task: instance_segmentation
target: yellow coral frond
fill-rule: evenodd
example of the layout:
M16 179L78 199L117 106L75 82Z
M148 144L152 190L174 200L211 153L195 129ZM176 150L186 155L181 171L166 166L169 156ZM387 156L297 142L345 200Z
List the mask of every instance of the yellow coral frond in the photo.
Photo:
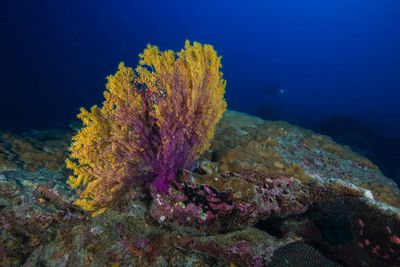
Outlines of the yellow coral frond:
M107 211L107 208L105 207L101 208L100 208L96 210L96 211L91 214L92 217L96 217L102 214Z
M118 71L113 75L109 75L107 78L106 90L104 94L106 100L103 104L102 112L106 114L110 112L118 101L124 101L124 98L129 95L138 95L137 91L134 87L134 81L136 77L133 69L125 66L125 65L122 61L118 67Z
M80 206L83 210L88 211L94 211L96 208L93 202L94 201L87 200L89 199L85 199L79 198L81 199L77 199L75 202L76 205Z

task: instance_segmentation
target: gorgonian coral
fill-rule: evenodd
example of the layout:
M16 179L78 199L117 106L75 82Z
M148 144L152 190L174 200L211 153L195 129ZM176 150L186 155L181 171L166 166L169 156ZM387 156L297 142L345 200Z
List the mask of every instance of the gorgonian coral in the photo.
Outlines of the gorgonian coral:
M78 188L80 197L75 203L95 215L103 212L116 197L133 186L147 184L159 192L167 192L169 184L174 180L177 170L191 167L198 156L207 150L217 124L226 109L224 94L226 82L222 77L220 59L212 46L186 41L184 49L176 53L170 50L161 51L155 46L148 45L141 55L138 67L134 70L121 63L115 75L109 76L104 94L105 100L102 107L94 106L89 111L83 108L78 116L83 121L84 127L74 136L70 151L70 158L66 162L68 167L74 171L67 182L74 188Z

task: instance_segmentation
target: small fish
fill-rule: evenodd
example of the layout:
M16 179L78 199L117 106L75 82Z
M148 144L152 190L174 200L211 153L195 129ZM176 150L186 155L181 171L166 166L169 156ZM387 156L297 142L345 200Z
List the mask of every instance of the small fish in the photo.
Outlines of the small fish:
M283 86L282 85L277 83L265 84L261 82L252 81L249 85L249 89L254 91L260 93L270 96L276 96L283 95L287 93L287 89Z

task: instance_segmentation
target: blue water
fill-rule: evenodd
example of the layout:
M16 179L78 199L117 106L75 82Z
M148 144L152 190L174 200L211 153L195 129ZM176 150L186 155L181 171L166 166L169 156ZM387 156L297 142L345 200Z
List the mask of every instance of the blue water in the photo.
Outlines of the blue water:
M400 92L400 0L300 0L218 1L214 0L190 1L175 0L167 1L44 1L2 1L0 8L1 19L0 36L0 76L1 80L0 115L0 129L16 131L66 126L75 116L79 108L101 102L106 75L114 72L120 60L131 66L137 65L137 56L149 42L163 49L179 50L186 39L213 44L222 57L223 70L227 85L227 99L229 108L257 115L267 119L282 119L331 135L339 142L345 143L379 163L385 173L392 177L400 177L395 165L400 159L397 152L400 147L400 111L398 107Z

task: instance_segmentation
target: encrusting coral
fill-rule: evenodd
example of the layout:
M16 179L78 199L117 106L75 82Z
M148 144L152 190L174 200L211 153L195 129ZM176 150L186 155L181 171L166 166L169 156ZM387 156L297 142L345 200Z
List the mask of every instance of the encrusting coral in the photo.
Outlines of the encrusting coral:
M83 108L78 116L83 122L84 126L73 138L73 142L70 148L70 159L66 160L67 166L74 171L68 181L71 187L79 189L80 198L75 203L95 215L102 213L121 192L138 185L149 185L158 192L167 192L170 183L175 180L176 170L193 167L194 161L208 148L216 126L226 109L224 95L226 83L220 71L221 59L211 45L203 45L199 43L186 41L184 49L176 53L170 50L161 51L155 46L148 45L141 55L138 67L134 70L121 63L115 75L109 76L104 94L105 100L102 107L94 106L89 111Z

